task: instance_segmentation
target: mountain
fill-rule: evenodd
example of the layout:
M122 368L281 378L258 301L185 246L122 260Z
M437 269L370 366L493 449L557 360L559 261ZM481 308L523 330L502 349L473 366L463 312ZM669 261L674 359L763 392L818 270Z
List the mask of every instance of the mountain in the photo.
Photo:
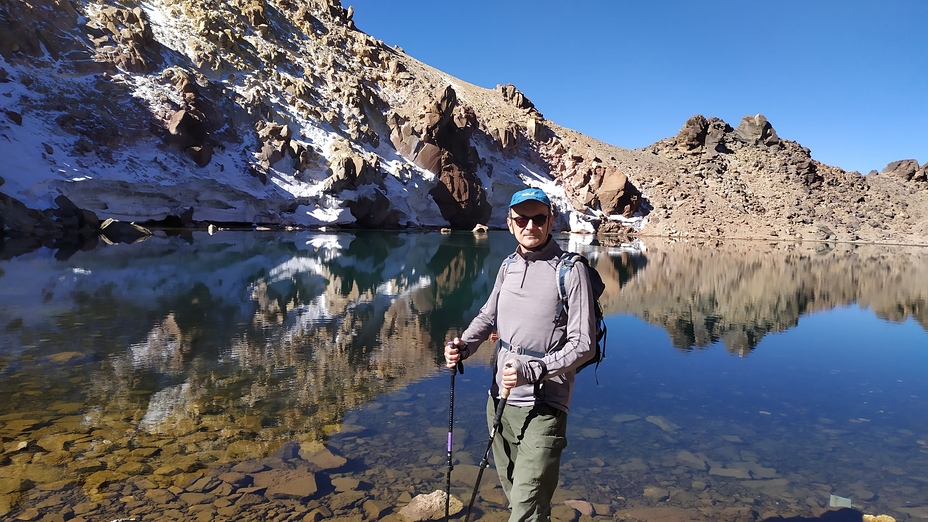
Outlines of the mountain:
M335 0L169 0L102 2L83 0L0 0L0 150L4 163L0 180L0 227L8 237L50 246L66 241L80 246L93 241L107 219L164 227L229 226L393 228L503 226L510 193L524 186L539 186L551 195L557 210L556 229L588 233L928 244L928 165L905 159L866 175L818 163L802 145L780 137L762 114L746 116L735 128L717 118L696 115L685 122L678 134L639 150L607 144L547 120L524 93L509 83L489 90L449 76L362 32L353 24L353 9Z

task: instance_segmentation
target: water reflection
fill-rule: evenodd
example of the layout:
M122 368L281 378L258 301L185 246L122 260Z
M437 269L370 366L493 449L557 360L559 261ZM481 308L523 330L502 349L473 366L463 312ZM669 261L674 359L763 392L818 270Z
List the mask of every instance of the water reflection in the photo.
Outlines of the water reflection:
M646 277L632 279L609 297L607 306L611 311L631 314L663 327L670 333L674 346L684 350L704 348L721 340L730 352L745 355L755 348L765 335L794 327L802 316L810 313L853 304L871 309L880 317L897 322L912 318L928 330L928 266L923 249L913 249L843 245L824 248L820 245L800 245L788 243L713 242L661 244L648 249L649 262L660 268L648 271Z
M431 481L442 451L417 453L446 421L447 402L430 400L445 384L440 367L441 341L466 326L487 297L500 262L515 246L509 234L360 233L194 233L189 239L156 237L140 244L107 246L61 259L41 249L0 263L0 475L21 480L15 489L0 492L0 510L26 510L55 493L68 506L94 499L93 518L125 516L157 510L150 491L176 487L190 494L195 483L246 462L260 462L264 474L284 468L350 476L388 473L393 477L360 497L384 504L375 519L403 501L402 491L418 491ZM866 308L889 322L916 325L918 337L889 337L923 347L928 326L928 256L919 250L742 243L607 245L585 236L561 236L563 246L586 254L608 284L602 302L611 322L605 373L637 368L633 373L602 376L604 388L577 387L581 405L572 421L587 449L565 463L565 488L613 510L627 504L655 502L643 488L674 482L672 474L651 485L652 460L717 470L713 477L784 480L763 456L765 446L743 449L735 457L729 447L694 442L666 454L683 440L679 425L692 414L696 396L708 419L762 409L765 398L743 393L753 384L777 382L779 366L742 383L721 377L722 388L707 389L704 378L673 374L679 367L661 357L662 334L683 354L716 347L756 360L765 337L792 331L811 313L852 306ZM345 516L364 502L333 510L331 493L321 488L303 496L294 517L316 505ZM834 424L831 414L800 409L796 431ZM476 396L489 377L477 360L461 387ZM710 480L696 479L701 491L693 500L680 494L680 503L719 502ZM744 370L711 358L703 361L705 376ZM758 427L703 434L747 441ZM145 505L122 507L99 499L145 495ZM263 503L281 500L266 492L263 501L241 506L238 514L275 509ZM461 414L476 431L483 403L474 408L462 403ZM636 398L633 408L622 401L667 379L662 391ZM326 445L355 460L338 468L338 455L319 457ZM246 485L222 486L225 496L255 494ZM780 502L787 496L779 482L765 493ZM628 430L621 439L601 433L603 425ZM898 427L925 438L916 421ZM430 426L424 433L408 429L403 420ZM581 478L591 470L603 480L589 485ZM828 391L809 390L807 395L828 402ZM460 452L463 478L467 479L467 452ZM802 502L790 502L788 512L802 514ZM398 448L396 438L404 439L416 450ZM655 450L642 454L636 450L643 442ZM374 450L375 440L392 451ZM209 498L213 512L224 509Z

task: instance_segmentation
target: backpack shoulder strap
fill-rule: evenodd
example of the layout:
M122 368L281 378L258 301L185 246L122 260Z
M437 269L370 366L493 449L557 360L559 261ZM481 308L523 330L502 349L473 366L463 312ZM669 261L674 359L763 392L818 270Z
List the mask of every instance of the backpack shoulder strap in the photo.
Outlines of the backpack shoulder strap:
M509 265L514 261L515 257L517 254L513 252L505 258L504 263L504 267L503 274L504 278L505 276L508 271Z
M559 301L555 315L556 322L565 309L567 301L567 275L575 264L583 257L579 254L574 252L566 252L560 258L557 264L558 289Z
M505 262L507 268L512 262L517 254L516 252L513 252L506 257Z

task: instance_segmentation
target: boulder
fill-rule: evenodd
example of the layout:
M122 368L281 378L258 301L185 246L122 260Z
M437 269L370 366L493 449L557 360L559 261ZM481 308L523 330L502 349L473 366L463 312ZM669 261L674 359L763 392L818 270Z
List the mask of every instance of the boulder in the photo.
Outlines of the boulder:
M354 201L347 202L347 205L356 221L359 226L374 229L397 228L399 224L399 213L391 208L390 200L379 190L373 190L371 196L360 196Z
M708 156L714 157L719 153L723 153L727 154L733 152L726 146L726 136L733 131L732 127L725 122L717 118L713 117L707 121L708 127L704 142L705 151Z
M111 244L122 243L135 243L146 239L152 235L151 231L146 228L134 223L121 222L111 218L104 221L100 228L101 237L107 242Z
M779 143L779 139L775 131L771 125L761 113L754 116L744 116L734 132L734 137L745 144L759 146L772 146Z
M614 169L608 169L597 192L601 211L608 215L620 214L626 217L630 217L639 210L641 197L641 193L628 179L626 175Z
M523 109L533 109L535 108L532 102L520 91L513 84L508 84L504 85L497 85L497 90L503 97L506 102L516 107Z
M709 124L705 117L701 115L694 115L686 121L684 125L676 135L675 140L677 147L687 151L697 149L705 145Z
M198 116L187 110L179 110L173 114L168 123L169 143L185 151L189 147L196 146L204 143L207 137L207 130L204 122L200 120Z
M880 174L885 175L889 175L903 181L911 181L916 178L920 170L918 162L913 159L906 159L895 161L890 163L882 170ZM924 176L924 168L920 171Z
M4 109L5 114L10 121L17 125L22 125L23 119L21 114L12 110Z
M43 214L36 210L30 209L24 204L18 200L0 192L0 215L3 219L4 234L8 237L22 237L32 235L43 220Z
M183 152L199 167L205 167L211 162L213 151L213 147L208 144L189 147Z
M445 491L437 490L429 494L421 494L414 497L411 502L398 511L398 515L404 520L414 522L430 520L440 520L444 518L446 497ZM463 503L452 495L448 501L449 507L449 516L459 513L463 508Z

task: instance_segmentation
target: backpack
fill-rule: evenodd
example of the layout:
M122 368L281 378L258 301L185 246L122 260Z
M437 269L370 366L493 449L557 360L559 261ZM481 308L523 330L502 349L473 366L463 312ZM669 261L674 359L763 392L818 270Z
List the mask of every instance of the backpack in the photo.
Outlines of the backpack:
M582 255L574 252L565 252L557 262L558 294L560 299L555 316L555 323L567 307L567 275L576 262L582 262L587 268L594 300L595 329L594 356L576 369L577 374L588 366L595 364L594 373L600 362L605 359L605 353L607 329L604 319L604 314L599 299L606 288L601 276L596 269L589 264L589 260ZM512 254L506 258L506 267L510 264L516 254Z
M607 328L604 319L604 314L599 299L606 288L601 276L596 269L589 264L589 260L582 255L574 252L565 252L557 264L558 280L558 293L561 298L555 318L558 318L567 306L567 285L566 281L567 275L576 262L580 262L586 265L588 272L594 299L595 330L594 357L584 363L575 371L578 373L588 366L595 364L594 373L605 356Z

